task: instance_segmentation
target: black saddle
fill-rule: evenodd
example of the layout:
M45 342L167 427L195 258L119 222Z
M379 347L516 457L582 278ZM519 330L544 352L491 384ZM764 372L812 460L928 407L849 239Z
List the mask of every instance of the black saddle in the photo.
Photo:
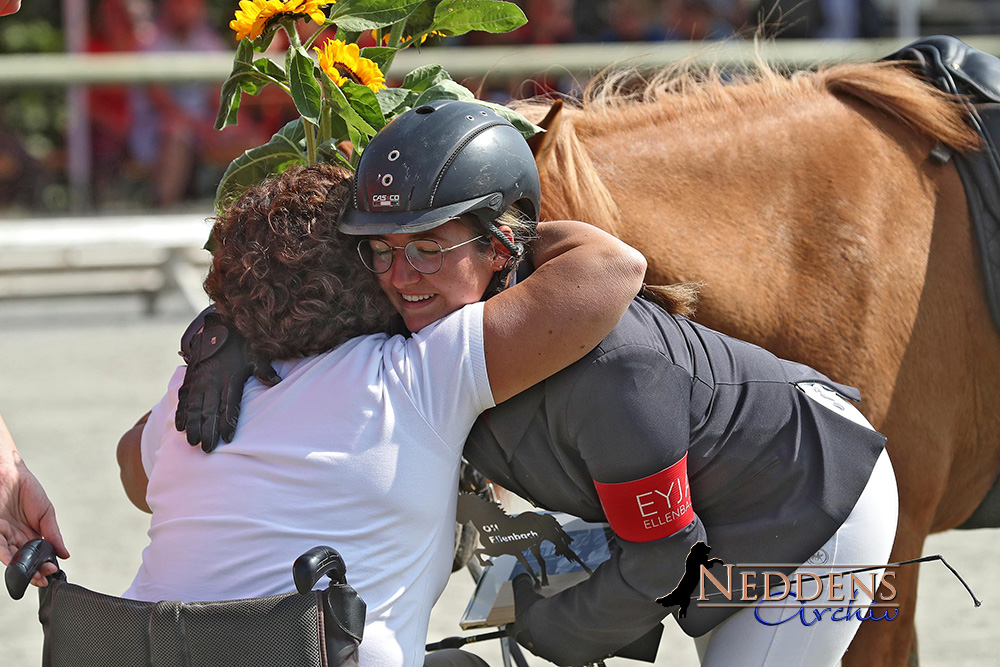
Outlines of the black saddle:
M39 616L44 632L43 667L67 667L83 665L114 665L122 667L299 667L358 667L358 648L363 634L366 605L345 579L346 568L340 555L331 547L316 547L299 558L293 567L294 581L299 592L244 600L182 603L177 601L145 602L103 595L67 582L62 569L48 577L49 586L39 589ZM57 563L51 544L37 539L21 548L8 566L5 577L8 591L15 600L23 595L35 571L45 562ZM311 591L311 587L326 573L332 579L327 590Z
M976 230L988 304L995 325L1000 332L1000 154L997 149L1000 139L1000 59L975 49L955 37L940 35L920 39L885 58L912 63L920 73L942 91L958 96L967 111L970 123L983 138L982 150L955 155L956 166L964 186L971 220Z

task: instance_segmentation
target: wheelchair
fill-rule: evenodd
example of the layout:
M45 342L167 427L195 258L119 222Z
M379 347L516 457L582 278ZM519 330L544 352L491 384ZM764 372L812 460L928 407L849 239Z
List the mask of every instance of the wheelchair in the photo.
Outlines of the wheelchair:
M293 579L297 592L251 599L184 603L176 601L144 602L100 594L69 582L61 569L48 577L48 586L39 589L39 616L44 635L42 667L76 667L83 664L116 667L232 667L254 665L265 667L357 667L367 605L346 581L346 567L339 553L331 547L317 546L299 557L293 565ZM5 579L9 594L16 600L22 598L36 570L47 561L59 566L51 545L43 540L35 540L21 547L6 570ZM325 574L331 580L326 590L311 590Z

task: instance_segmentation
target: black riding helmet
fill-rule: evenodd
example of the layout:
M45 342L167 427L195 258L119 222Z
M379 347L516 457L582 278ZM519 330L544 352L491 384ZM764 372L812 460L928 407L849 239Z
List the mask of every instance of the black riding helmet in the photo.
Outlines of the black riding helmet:
M427 231L465 214L471 214L516 257L519 253L494 224L494 220L514 204L532 220L537 220L540 206L540 182L533 156L525 140L511 123L487 107L471 102L445 100L423 105L398 116L378 133L364 150L355 178L353 206L346 210L339 226L341 232L351 235L397 234Z

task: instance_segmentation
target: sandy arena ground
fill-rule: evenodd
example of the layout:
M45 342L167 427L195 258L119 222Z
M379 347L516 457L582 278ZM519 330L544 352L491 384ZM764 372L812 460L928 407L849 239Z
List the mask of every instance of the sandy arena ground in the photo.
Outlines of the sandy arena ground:
M154 317L142 316L140 300L126 297L27 303L0 302L0 410L32 471L42 480L57 508L60 524L73 556L64 566L71 581L102 592L118 594L126 588L136 570L146 539L147 516L132 508L121 490L113 452L119 436L162 395L169 375L178 362L177 341L191 315L179 300L169 299ZM995 665L1000 647L1000 578L995 575L1000 552L1000 530L952 532L932 537L926 544L924 554L942 553L963 575L985 604L977 610L960 584L939 564L923 565L917 618L923 666ZM18 603L0 595L0 666L13 667L39 665L42 636L36 617L36 601L31 593ZM457 623L473 587L465 572L454 575L432 618L431 639L460 634ZM698 664L692 642L669 622L657 664L681 667ZM501 664L496 641L479 650L493 666Z

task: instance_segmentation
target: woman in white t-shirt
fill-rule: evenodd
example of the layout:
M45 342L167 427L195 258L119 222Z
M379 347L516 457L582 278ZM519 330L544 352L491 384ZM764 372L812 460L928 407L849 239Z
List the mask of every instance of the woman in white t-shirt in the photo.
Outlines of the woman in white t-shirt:
M175 428L174 415L185 375L185 367L177 369L160 404L118 444L123 483L132 502L153 515L143 562L125 597L144 600L210 600L260 596L293 590L288 566L297 555L318 544L331 544L343 554L351 582L369 605L361 657L363 667L421 665L429 612L450 573L458 468L463 443L477 415L582 357L612 329L639 288L645 263L637 252L608 235L579 222L541 224L533 247L537 275L485 302L473 302L423 327L409 339L377 332L393 313L373 275L357 262L355 242L336 233L336 224L349 198L349 172L325 165L292 169L247 191L217 222L213 232L217 248L206 286L222 317L235 325L253 352L272 360L282 382L270 387L252 378L243 397L239 437L211 456L189 445ZM422 248L422 268L435 262L435 281L471 283L484 291L496 272L510 267L510 254L497 240L485 251L463 223L457 222L440 236L440 251ZM214 353L225 354L225 329L220 326L194 354L204 368L211 368Z

